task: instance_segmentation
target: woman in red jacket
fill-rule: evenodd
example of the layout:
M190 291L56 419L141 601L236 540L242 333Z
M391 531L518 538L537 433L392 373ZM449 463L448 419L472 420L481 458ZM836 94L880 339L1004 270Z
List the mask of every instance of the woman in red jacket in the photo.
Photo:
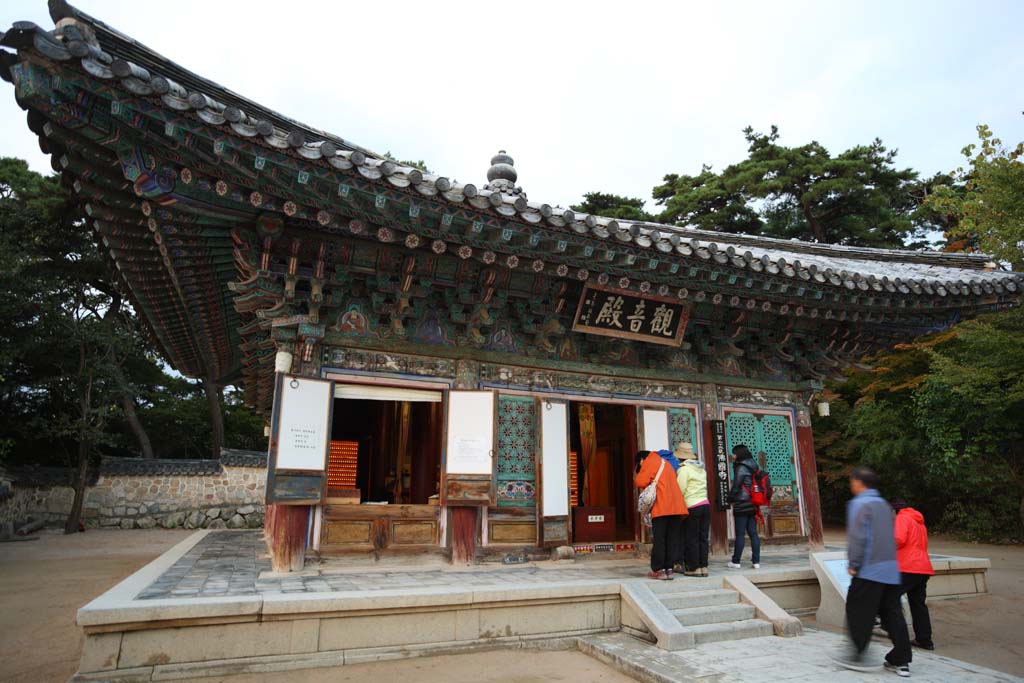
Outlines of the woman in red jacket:
M672 580L673 560L682 554L677 546L682 540L682 520L688 513L682 493L677 483L675 467L668 458L664 458L656 452L647 453L642 450L636 454L636 459L638 471L635 477L635 484L640 490L645 488L657 477L656 496L651 515L652 519L652 530L651 571L647 576L653 579ZM657 475L661 466L661 475Z
M928 551L928 535L922 514L903 501L893 501L892 506L896 513L894 529L897 552L897 560L901 574L903 592L907 595L913 622L915 637L911 644L922 649L934 650L929 612L926 603L927 594L926 587L929 579L934 573Z

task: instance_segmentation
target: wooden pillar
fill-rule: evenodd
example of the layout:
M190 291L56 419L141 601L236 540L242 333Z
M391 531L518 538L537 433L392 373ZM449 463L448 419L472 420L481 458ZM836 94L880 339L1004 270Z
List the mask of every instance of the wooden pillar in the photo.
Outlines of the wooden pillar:
M710 514L710 553L720 555L729 553L728 538L728 522L727 511L720 509L718 497L718 475L715 460L711 420L702 421L704 451L703 455L708 481L708 492L711 509Z
M452 564L469 564L474 561L476 548L477 510L476 506L452 506L451 511L451 532Z
M312 507L308 505L267 505L265 515L265 534L271 557L273 572L301 571L304 566L307 543L309 517Z
M800 468L800 483L806 519L808 526L808 538L810 546L814 549L820 549L824 547L823 536L823 527L817 471L813 442L813 430L810 424L809 416L802 409L798 415L797 438L797 444Z

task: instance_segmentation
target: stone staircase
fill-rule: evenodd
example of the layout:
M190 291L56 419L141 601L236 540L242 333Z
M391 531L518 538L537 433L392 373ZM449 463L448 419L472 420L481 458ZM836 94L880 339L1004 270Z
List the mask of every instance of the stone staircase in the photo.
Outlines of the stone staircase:
M736 590L723 587L722 579L712 580L685 578L680 577L672 581L652 582L651 589L657 599L683 627L693 633L695 645L706 643L773 635L773 627L770 622L757 618L755 606L741 602L740 594ZM703 581L699 587L694 585L692 581Z
M800 635L802 628L798 619L789 615L744 577L732 575L706 578L678 577L671 581L633 580L622 585L622 631L626 634L656 643L659 648L670 651L685 650L707 643L775 635L788 636Z

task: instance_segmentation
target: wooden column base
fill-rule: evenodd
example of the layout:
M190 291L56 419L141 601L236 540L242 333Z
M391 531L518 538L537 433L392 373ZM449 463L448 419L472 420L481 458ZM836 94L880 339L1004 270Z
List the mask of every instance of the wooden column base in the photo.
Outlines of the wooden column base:
M267 505L265 516L265 536L272 562L273 572L282 572L301 571L304 567L307 542L309 515L312 507L307 505Z
M476 549L477 514L477 508L473 506L455 506L450 508L451 512L451 530L452 564L469 564L474 561Z
M813 441L813 428L809 426L798 426L796 430L799 456L802 496L808 528L808 537L809 545L814 549L820 549L824 547L823 538L823 528L816 462Z

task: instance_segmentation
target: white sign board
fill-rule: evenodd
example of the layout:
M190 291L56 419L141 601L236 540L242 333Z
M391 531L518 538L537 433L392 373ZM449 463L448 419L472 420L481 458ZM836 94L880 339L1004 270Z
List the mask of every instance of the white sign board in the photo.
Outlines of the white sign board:
M446 472L450 474L468 474L491 475L493 466L495 393L491 391L453 391L448 392L448 410Z
M283 380L279 399L278 436L276 462L276 469L314 471L321 472L325 470L331 430L330 419L333 396L333 383L329 381L285 376Z
M664 410L646 408L642 408L644 433L644 443L643 448L647 451L672 450L673 448L669 443L668 412Z
M542 436L541 440L542 476L542 513L543 517L565 516L569 514L568 473L568 404L560 402L543 402L540 412Z

